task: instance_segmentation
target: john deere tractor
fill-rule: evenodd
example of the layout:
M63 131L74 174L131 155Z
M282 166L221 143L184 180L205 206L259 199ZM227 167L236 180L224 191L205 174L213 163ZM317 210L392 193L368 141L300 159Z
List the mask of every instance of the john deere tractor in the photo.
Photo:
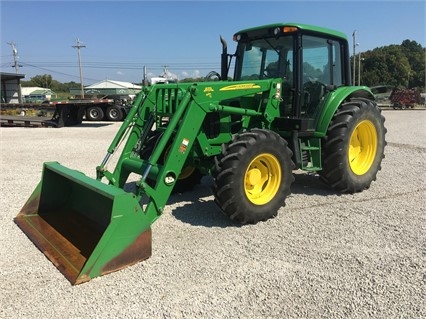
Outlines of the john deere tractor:
M298 23L267 25L243 30L235 33L236 52L228 54L226 41L222 39L221 72L210 72L207 82L160 84L148 87L140 94L107 151L105 158L96 169L96 180L53 161L44 163L42 179L14 221L74 285L148 258L151 254L151 224L160 217L172 192L190 190L205 176L212 175L214 199L219 209L233 220L242 223L254 223L274 217L290 193L294 169L316 172L324 183L338 192L353 193L369 188L381 167L386 142L384 120L369 88L351 85L350 62L347 37L340 32ZM131 172L140 176L132 192L126 190ZM116 152L121 152L115 167L109 170L110 156Z

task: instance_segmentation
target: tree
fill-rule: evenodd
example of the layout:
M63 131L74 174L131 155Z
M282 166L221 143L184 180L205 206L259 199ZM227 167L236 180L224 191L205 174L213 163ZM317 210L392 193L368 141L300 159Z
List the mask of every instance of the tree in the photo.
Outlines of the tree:
M409 87L424 87L425 83L424 84L425 78L425 59L426 49L416 42L417 41L404 40L401 45L401 49L404 54L407 58L411 67L411 71L409 77Z
M425 48L414 41L406 40L400 45L391 45L377 48L373 50L362 53L364 60L362 64L362 84L369 86L384 85L399 86L412 88L414 87L425 88Z
M71 88L80 88L80 84L73 81L64 83L52 79L51 75L45 74L43 75L38 75L34 77L33 77L28 81L21 81L21 85L24 87L37 87L48 88L57 93L69 93Z
M43 74L45 75L38 75L34 77L33 76L30 80L34 85L35 86L45 88L51 88L52 80L52 76L48 74Z

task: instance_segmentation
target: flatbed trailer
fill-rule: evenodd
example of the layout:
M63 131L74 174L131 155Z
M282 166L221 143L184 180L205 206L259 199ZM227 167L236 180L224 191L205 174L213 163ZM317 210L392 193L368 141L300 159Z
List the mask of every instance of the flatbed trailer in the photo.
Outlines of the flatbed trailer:
M48 123L48 126L61 127L81 124L83 120L90 121L122 121L126 116L132 105L122 105L111 99L101 99L97 100L71 100L55 101L35 104L27 103L22 104L2 103L0 108L1 126L26 126L18 123L40 123L40 117L49 118L47 122L41 119L41 123Z
M1 126L15 126L38 127L58 127L71 126L81 124L84 116L85 107L74 104L56 104L52 105L48 104L29 104L1 104L0 113L0 120Z
M80 100L67 100L55 101L44 103L52 106L65 105L73 105L76 107L84 109L84 114L85 120L90 121L121 121L125 118L129 111L131 106L130 105L122 104L119 100L111 99L84 99Z
M0 126L3 127L58 127L58 122L54 121L48 117L40 117L22 116L0 115Z

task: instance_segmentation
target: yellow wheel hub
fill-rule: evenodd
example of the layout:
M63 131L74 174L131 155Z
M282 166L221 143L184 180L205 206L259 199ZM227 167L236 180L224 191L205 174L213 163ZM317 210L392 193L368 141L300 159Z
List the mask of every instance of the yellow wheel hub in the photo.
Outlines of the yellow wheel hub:
M260 205L266 204L274 198L281 184L282 174L280 164L276 157L270 154L265 153L259 155L252 160L247 169L244 178L245 185L244 186L245 193L248 198L253 204Z
M378 141L377 132L375 127L372 122L368 120L364 120L359 123L358 124L353 131L349 141L349 145L348 158L350 167L354 174L359 175L363 175L369 170L373 163L376 155L378 145Z
M186 179L191 176L194 171L195 171L195 167L191 166L184 166L178 178L179 180L183 180ZM165 163L168 154L170 150L171 146L172 145L169 145L166 150L164 154L163 160Z
M191 176L194 171L195 171L195 167L191 166L187 166L183 168L178 178L179 180L183 180Z

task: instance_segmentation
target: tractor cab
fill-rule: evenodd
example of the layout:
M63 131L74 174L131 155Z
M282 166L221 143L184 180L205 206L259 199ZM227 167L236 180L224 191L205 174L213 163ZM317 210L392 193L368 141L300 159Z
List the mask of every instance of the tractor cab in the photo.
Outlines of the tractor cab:
M260 80L279 77L282 81L282 101L280 105L280 113L281 117L293 118L302 123L301 127L311 130L315 128L316 122L329 92L340 86L350 85L350 71L347 67L349 59L347 52L347 41L344 35L331 30L305 25L283 24L275 24L240 31L234 35L234 41L238 42L235 55L234 81Z

